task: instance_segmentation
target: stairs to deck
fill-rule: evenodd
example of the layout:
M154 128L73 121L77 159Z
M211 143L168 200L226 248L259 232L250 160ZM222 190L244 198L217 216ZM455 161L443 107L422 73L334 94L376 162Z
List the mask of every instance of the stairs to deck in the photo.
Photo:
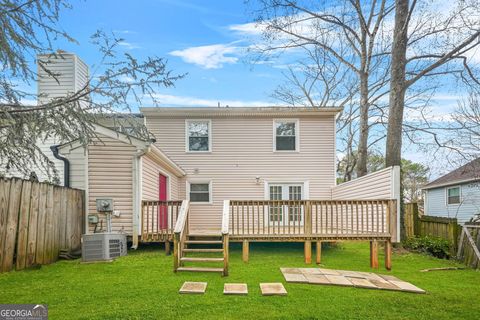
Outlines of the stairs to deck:
M181 243L179 262L179 266L176 271L183 272L209 272L220 273L226 276L224 266L225 262L223 241L221 235L188 235L185 241Z

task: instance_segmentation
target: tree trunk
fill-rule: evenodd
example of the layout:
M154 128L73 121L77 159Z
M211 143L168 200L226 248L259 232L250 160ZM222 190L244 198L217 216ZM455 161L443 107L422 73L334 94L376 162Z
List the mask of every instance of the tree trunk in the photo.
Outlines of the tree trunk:
M395 0L395 20L392 53L391 78L389 100L389 112L386 147L385 161L386 167L401 165L402 133L404 106L406 88L405 81L407 38L408 26L409 4L409 0ZM403 204L403 181L400 181L401 186L400 197L400 235L401 239L405 239L405 218ZM403 173L402 171L401 180L402 180Z
M368 121L369 117L369 108L368 95L369 91L368 84L368 75L362 72L360 75L360 106L359 139L358 150L357 173L357 177L363 176L367 174L368 143L369 127Z
M403 119L405 95L406 90L405 85L406 56L407 44L407 35L408 27L407 22L409 10L409 0L395 0L395 19L394 34L392 50L391 79L389 99L389 112L385 159L387 167L401 164L402 132Z

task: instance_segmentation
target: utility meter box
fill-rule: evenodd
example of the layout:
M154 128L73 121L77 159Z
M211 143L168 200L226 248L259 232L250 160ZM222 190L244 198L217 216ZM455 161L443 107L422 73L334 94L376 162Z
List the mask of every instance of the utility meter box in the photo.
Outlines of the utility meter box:
M109 198L97 198L96 201L96 207L98 212L112 212L114 209L113 203L113 199Z

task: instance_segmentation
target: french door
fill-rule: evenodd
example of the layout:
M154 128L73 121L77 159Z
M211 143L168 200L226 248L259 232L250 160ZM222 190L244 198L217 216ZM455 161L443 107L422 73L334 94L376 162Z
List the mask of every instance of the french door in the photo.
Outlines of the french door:
M303 223L302 214L302 206L289 206L281 204L272 204L269 208L269 215L268 219L271 224L278 224L283 225L291 223L289 222L298 223ZM303 184L269 184L269 200L303 200Z

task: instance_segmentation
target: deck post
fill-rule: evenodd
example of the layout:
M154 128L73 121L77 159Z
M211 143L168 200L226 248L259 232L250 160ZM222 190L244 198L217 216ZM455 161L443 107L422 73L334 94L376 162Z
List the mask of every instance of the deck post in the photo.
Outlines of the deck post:
M385 241L385 268L390 271L392 266L391 257L392 259L392 244L390 240L386 240L388 241Z
M165 246L165 253L166 255L170 255L170 249L171 251L170 243L167 239L164 244Z
M311 240L306 240L304 244L304 248L305 262L307 264L311 264L311 252L312 254L311 245Z
M371 241L370 242L370 264L371 268L378 269L378 244L377 240L373 240Z
M249 259L249 242L248 240L244 240L243 242L242 249L242 256L243 262L248 263Z
M229 255L229 235L227 234L225 235L223 235L223 253L224 263L223 272L223 276L228 276Z
M316 264L321 264L322 245L322 241L317 241L316 244Z
M179 245L176 233L174 236L174 258L173 256L174 264L174 272L177 272L177 270L179 266L179 257L178 259L179 253Z

